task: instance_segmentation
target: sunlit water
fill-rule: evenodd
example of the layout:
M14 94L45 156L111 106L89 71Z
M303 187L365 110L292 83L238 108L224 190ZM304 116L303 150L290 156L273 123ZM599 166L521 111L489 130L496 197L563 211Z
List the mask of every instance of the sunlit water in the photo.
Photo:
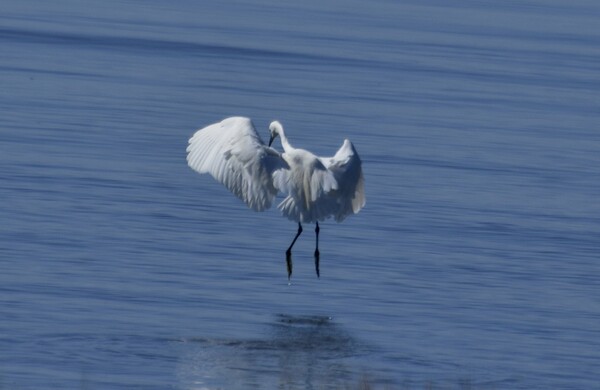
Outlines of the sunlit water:
M4 0L0 8L0 389L246 389L250 388L337 389L367 381L377 388L597 388L600 378L600 102L600 7L596 1L451 2L435 1L308 1L287 5L278 1L175 2L133 1L105 2ZM321 225L321 280L313 270L314 233L308 225L295 248L292 284L287 283L284 253L297 228L275 210L254 214L213 179L195 174L185 164L185 143L195 129L233 115L251 116L265 138L270 120L281 119L293 145L331 156L346 137L352 140L363 158L367 192L367 208L339 225L332 221Z

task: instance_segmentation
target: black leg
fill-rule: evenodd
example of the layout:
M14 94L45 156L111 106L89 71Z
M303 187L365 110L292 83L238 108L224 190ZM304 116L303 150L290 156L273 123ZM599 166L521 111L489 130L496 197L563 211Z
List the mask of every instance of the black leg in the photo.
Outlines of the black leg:
M315 261L315 265L317 277L321 278L320 277L320 272L319 268L320 254L318 247L319 238L319 234L320 230L318 222L317 221L315 230L316 236L316 248L314 254Z
M288 279L292 278L291 277L292 269L292 260L291 251L293 246L298 238L302 232L302 226L300 222L298 224L298 230L296 235L286 252L286 260L288 275Z

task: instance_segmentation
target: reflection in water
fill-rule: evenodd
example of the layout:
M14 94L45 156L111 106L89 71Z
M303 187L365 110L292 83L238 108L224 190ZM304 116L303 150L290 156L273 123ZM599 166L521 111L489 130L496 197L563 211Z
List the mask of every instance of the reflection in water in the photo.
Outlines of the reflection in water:
M356 378L356 369L353 365L352 358L360 354L362 347L345 331L328 316L293 316L281 314L277 316L275 321L269 325L265 339L237 340L233 339L225 340L197 338L184 340L184 348L178 374L181 388L189 389L240 388L321 389L343 387Z

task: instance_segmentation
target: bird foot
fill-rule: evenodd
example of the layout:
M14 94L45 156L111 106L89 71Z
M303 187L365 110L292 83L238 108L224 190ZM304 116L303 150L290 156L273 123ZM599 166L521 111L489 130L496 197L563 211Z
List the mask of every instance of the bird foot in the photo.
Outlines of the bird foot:
M286 253L286 263L288 275L288 281L291 277L293 265L292 260L292 255L291 250L287 250Z
M315 266L317 277L320 278L320 270L319 266L320 258L320 253L318 249L316 249L314 253L315 262Z

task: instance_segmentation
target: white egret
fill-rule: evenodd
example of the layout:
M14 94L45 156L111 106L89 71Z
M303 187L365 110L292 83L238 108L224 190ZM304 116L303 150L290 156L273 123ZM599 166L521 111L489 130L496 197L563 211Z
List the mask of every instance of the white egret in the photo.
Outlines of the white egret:
M255 211L264 211L270 207L275 196L280 192L286 195L278 207L287 218L298 223L298 231L286 252L286 259L288 278L292 277L292 264L291 249L302 232L302 223L316 223L316 248L314 253L316 273L320 276L319 266L320 256L318 246L319 222L332 217L339 223L349 215L358 213L365 204L364 183L360 159L352 143L346 139L341 147L333 157L325 158L317 156L306 150L292 148L279 121L274 121L269 125L270 139L268 146L264 144L250 119L242 117L232 117L198 130L190 139L187 149L187 161L189 166L197 172L210 174ZM272 142L279 135L284 152L280 153L271 147Z

